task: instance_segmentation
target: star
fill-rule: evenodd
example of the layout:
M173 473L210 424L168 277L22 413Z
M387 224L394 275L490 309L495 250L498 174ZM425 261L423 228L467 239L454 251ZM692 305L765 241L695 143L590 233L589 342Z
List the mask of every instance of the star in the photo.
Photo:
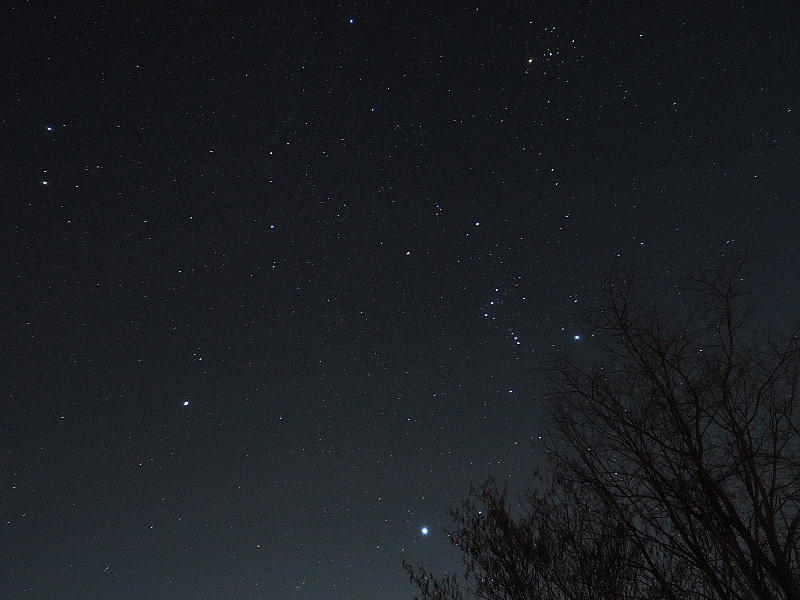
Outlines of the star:
M190 402L187 400L182 402L183 406L185 406L185 407L190 405Z
M420 531L423 536L427 536L429 532L429 530L426 526L422 526L424 527L421 527Z

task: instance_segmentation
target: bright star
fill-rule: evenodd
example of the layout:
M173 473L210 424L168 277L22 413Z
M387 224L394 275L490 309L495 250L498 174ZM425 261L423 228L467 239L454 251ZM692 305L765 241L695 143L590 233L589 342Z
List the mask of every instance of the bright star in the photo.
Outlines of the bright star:
M427 527L423 526L420 531L422 535L428 535L429 531L429 530Z
M189 406L190 404L190 402L188 400L183 402L183 406Z

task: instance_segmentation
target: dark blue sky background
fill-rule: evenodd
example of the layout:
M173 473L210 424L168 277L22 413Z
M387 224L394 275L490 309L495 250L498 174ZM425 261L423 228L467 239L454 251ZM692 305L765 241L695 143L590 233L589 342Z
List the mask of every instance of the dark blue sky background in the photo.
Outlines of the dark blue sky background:
M631 268L664 283L746 245L759 255L750 282L767 318L780 322L798 307L800 72L796 8L789 3L682 9L620 4L548 3L283 3L243 11L219 2L144 5L119 2L101 9L13 4L2 32L4 176L0 370L0 597L23 599L408 599L414 595L399 565L402 557L442 573L455 563L442 529L446 511L490 473L520 490L540 458L533 443L544 430L538 370L547 356L588 343L576 317L611 266Z

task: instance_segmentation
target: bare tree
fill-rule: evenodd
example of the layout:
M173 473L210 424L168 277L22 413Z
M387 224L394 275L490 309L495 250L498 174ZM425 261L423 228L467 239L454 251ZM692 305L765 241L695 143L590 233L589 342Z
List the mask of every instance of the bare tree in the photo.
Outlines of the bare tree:
M513 501L492 483L474 491L461 510L451 512L456 526L449 535L465 555L465 579L434 580L423 570L405 567L426 600L473 598L519 600L540 599L627 598L779 600L800 599L800 558L798 540L800 517L800 408L795 409L800 379L800 330L796 329L781 341L755 331L741 286L747 261L739 261L729 268L693 276L683 293L693 296L696 308L681 317L679 311L670 316L646 299L631 278L614 278L604 287L597 308L588 315L601 346L600 360L592 363L563 359L552 369L551 428L548 445L552 463L541 488Z
M671 597L693 592L711 598L800 598L797 533L800 523L800 441L796 403L800 370L800 336L796 330L782 342L760 337L749 327L751 312L745 305L741 285L746 260L728 269L692 277L688 290L696 294L698 307L683 323L672 321L642 302L630 280L617 280L606 286L601 306L590 317L605 341L606 363L585 368L566 361L558 371L558 400L554 418L556 446L570 451L554 453L558 469L624 515L629 533L641 549L641 564ZM666 559L669 565L680 560L691 577L692 590L676 588L660 561Z
M589 496L570 481L562 479L546 481L542 478L542 487L512 498L506 488L499 488L491 478L483 486L473 489L461 508L448 511L455 526L448 532L452 543L462 552L466 572L461 577L453 576L436 579L423 568L404 563L411 580L419 589L423 600L503 599L508 600L619 600L663 597L658 587L641 567L638 558L639 548L619 518L619 512Z

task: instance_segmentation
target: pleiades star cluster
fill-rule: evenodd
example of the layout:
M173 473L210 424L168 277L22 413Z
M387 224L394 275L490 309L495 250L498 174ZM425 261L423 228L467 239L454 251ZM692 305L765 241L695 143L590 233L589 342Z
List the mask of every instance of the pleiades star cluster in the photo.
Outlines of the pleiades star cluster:
M758 303L778 325L798 308L800 57L793 3L676 6L577 2L457 3L263 2L242 9L220 2L87 4L14 2L4 10L2 160L0 393L0 597L17 599L410 600L415 593L400 565L403 559L441 574L460 568L459 558L444 534L448 510L489 474L521 491L542 462L540 440L545 428L542 370L555 352L592 353L592 336L579 318L610 269L634 269L659 286L748 246L758 257L749 282Z

